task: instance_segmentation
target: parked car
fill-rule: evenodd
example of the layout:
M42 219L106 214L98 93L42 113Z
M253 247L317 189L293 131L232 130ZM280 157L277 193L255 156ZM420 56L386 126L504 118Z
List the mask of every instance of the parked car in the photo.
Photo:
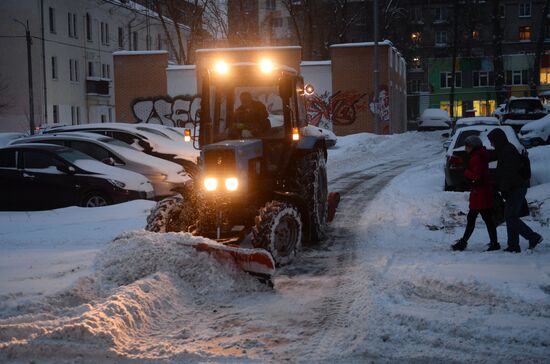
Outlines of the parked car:
M192 147L191 143L184 147L181 143L176 142L167 137L152 133L148 131L136 129L135 124L119 123L96 123L94 124L87 124L57 127L46 130L43 133L59 133L79 131L91 132L101 134L122 141L138 150L150 155L176 163L181 165L189 174L193 175L197 173L197 167L196 162L199 152Z
M149 181L142 175L115 167L109 166L73 149L57 145L37 143L33 144L21 144L0 148L0 210L40 210L57 208L75 205L86 207L95 207L137 199L151 199L154 195L153 187Z
M527 148L543 144L550 144L550 115L546 115L546 116L538 120L530 122L522 127L519 134L520 140L524 146L528 147Z
M118 140L100 134L81 132L66 132L68 133L50 134L46 134L15 140L10 144L15 145L25 143L44 143L61 145L72 148L86 154L95 159L109 165L114 166L144 175L152 183L155 193L155 198L160 199L175 194L190 178L180 165L169 161L145 154L131 147L127 144Z
M540 119L547 115L547 112L539 98L535 97L511 97L506 106L505 112L501 117L501 124L510 126L518 133L523 126L532 121Z
M424 110L420 117L418 119L418 131L429 131L438 130L449 129L451 124L451 120L448 115L447 111L441 109L433 108L429 108Z
M484 145L489 151L494 150L487 137L488 133L497 128L502 129L505 133L508 140L511 143L517 148L518 152L522 153L526 150L522 145L513 129L509 126L479 125L474 126L470 126L458 129L454 136L453 136L445 157L446 161L444 169L445 171L445 191L451 191L455 190L462 191L470 190L469 182L464 178L464 171L468 162L468 155L465 150L464 141L470 136L474 135L480 137ZM491 177L493 180L496 166L496 162L490 162L489 167Z
M460 118L456 121L449 137L443 144L444 148L447 149L451 142L453 136L457 130L467 126L480 125L501 125L498 119L494 117L488 117L479 116L475 117Z
M6 146L7 145L13 140L25 137L27 136L27 134L16 132L2 132L4 133L0 133L0 147Z
M501 116L505 113L506 105L506 103L502 103L504 104L499 104L495 109L492 114L492 116L497 118L497 119L501 120Z

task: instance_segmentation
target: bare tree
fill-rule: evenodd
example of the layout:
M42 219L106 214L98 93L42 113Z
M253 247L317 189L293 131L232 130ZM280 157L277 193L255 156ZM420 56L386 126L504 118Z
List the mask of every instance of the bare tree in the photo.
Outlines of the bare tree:
M165 34L170 48L174 55L178 64L185 64L187 57L186 45L180 27L183 24L184 14L181 8L184 1L172 0L153 0L152 3Z

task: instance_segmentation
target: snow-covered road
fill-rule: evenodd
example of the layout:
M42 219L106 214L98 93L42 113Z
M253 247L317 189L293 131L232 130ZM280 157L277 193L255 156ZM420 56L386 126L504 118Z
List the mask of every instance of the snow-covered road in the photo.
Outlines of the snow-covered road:
M409 133L393 136L355 135L339 139L339 148L329 151L329 187L343 195L339 210L329 230L329 238L318 246L306 247L294 263L278 271L272 291L249 276L213 261L206 254L183 248L180 241L195 239L187 234L154 234L136 230L122 234L112 243L107 242L118 232L111 217L118 216L120 231L137 229L143 223L147 207L139 201L115 212L106 210L101 218L87 215L88 223L81 226L57 225L57 231L33 214L26 220L0 215L0 226L12 226L0 239L2 263L41 256L17 253L28 247L53 253L88 251L90 255L68 260L68 267L81 259L82 273L68 272L61 281L54 273L63 269L51 265L32 274L48 284L46 289L30 284L18 289L18 279L29 272L15 269L9 272L9 284L2 278L0 290L4 302L0 306L0 361L27 362L32 359L42 362L243 362L411 362L545 362L550 355L550 187L550 146L532 149L535 185L529 192L533 218L526 220L548 240L532 254L483 253L486 232L482 225L474 232L468 252L452 253L448 246L462 234L468 194L443 192L442 149L439 133ZM17 222L28 225L30 233L17 232ZM505 229L499 228L500 241L505 242ZM77 281L67 288L67 276ZM87 212L72 210L74 217ZM98 228L95 243L90 238Z

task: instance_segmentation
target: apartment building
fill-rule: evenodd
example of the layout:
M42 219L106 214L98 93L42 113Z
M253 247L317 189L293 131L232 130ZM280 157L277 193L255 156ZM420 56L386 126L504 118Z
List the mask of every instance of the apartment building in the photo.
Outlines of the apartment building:
M141 5L127 0L3 0L0 5L0 78L5 86L0 96L8 101L8 106L0 110L0 131L27 131L29 127L29 97L25 27L12 19L28 24L32 40L32 71L35 126L60 123L69 124L115 121L115 110L113 52L124 50L137 51L169 50L166 33L161 24L156 13ZM189 27L179 25L186 44L189 35ZM175 38L175 29L172 23L166 18L169 31Z

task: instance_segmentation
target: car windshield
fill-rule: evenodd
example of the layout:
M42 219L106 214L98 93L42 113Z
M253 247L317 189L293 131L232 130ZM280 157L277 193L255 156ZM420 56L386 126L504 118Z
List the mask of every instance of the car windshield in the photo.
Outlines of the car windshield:
M137 129L143 131L147 132L170 139L170 137L164 133L156 129L152 128L145 127L139 126L141 127L137 127Z
M107 144L130 149L134 150L135 148L128 144L119 140L112 138L102 138L97 140L99 140L99 141Z
M65 160L69 162L74 164L76 161L81 160L95 160L95 159L79 151L72 149L65 149L57 151L57 155L58 155Z
M518 113L527 113L531 112L540 111L543 109L542 104L540 100L532 99L517 99L510 101L509 106L510 111Z

